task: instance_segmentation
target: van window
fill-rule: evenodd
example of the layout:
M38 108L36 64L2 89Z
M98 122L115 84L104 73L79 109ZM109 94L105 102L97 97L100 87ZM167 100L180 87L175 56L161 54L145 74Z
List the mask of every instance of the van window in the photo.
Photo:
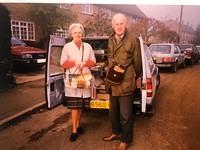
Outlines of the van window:
M56 46L55 48L55 46L51 48L50 63L50 77L51 75L60 74L64 72L64 71L62 67L60 65L60 59L63 47L59 46L60 47Z
M152 57L152 56L148 47L146 45L145 48L146 52L145 50L146 53L147 61L151 71L153 70L154 64Z

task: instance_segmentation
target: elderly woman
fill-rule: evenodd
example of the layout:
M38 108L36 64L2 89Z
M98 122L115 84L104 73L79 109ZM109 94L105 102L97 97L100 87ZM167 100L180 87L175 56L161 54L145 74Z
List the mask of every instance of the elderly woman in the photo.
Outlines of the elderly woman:
M82 42L82 38L84 34L84 29L82 25L78 23L74 23L70 25L69 30L69 34L72 38L72 41L66 44L65 45L62 51L60 62L61 66L66 70L65 75L65 89L66 105L70 110L71 108L72 126L72 132L69 139L71 142L76 141L79 135L84 133L84 129L80 126L81 116L81 112L83 108L89 108L91 93L89 88L78 88L71 85L70 81L70 75L73 75L80 74L80 72L85 73L90 73L90 68L94 66L96 62L95 56L92 48L88 43Z

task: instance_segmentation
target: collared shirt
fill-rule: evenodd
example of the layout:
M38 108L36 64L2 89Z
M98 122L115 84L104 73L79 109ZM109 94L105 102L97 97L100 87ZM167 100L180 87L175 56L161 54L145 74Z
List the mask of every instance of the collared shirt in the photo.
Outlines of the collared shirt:
M92 47L87 43L82 42L80 49L78 48L74 42L75 41L72 41L66 44L65 45L62 51L60 62L61 66L66 60L70 61L74 61L79 64L88 60L92 60L92 61L96 62L95 56ZM71 86L69 82L69 79L67 78L69 74L80 74L80 70L75 67L71 68L66 70L65 87L65 96L74 97L81 97L86 98L91 96L90 91L90 89L80 89L72 87ZM82 71L82 73L86 73L91 71L90 70L88 67L84 67ZM82 62L82 58L83 56L83 60Z
M115 40L116 44L119 44L120 42L123 38L125 34L124 32L121 36L117 36L115 33Z

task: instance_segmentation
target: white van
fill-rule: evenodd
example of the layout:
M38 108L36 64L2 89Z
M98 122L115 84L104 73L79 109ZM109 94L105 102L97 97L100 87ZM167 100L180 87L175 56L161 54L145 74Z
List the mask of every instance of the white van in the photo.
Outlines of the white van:
M60 58L63 46L66 42L66 39L58 37L52 36L50 37L49 48L48 53L45 79L46 85L45 90L46 88L46 95L47 107L50 109L63 103L64 95L64 82L63 77L64 69L60 65ZM133 103L135 108L139 109L139 112L145 113L147 112L151 112L152 108L152 104L155 97L156 91L158 89L160 82L160 78L159 74L158 69L154 63L150 52L147 46L143 42L142 38L139 37L141 47L142 61L142 76L138 80L138 87L133 98ZM92 69L92 73L95 78L96 92L96 96L91 99L90 105L91 109L109 109L109 101L110 95L105 88L105 84L104 79L106 74L107 68L106 64L107 56L107 51L108 37L95 37L97 38L91 37L93 38L83 38L83 42L84 41L91 44L95 53L96 59L97 57L97 62L96 66Z

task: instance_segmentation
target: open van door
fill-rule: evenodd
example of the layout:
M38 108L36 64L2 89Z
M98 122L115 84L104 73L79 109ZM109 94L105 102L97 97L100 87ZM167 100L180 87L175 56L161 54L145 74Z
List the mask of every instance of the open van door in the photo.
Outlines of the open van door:
M145 53L143 40L141 36L139 38L141 50L142 62L142 81L141 96L141 103L142 101L141 106L141 112L145 113L146 111L146 105L147 93L146 89L147 77L147 71L146 73L147 69L146 71L147 66L146 66L147 64L146 59L146 55Z
M50 109L62 103L64 98L64 84L63 75L64 71L62 67L60 65L60 59L63 47L65 43L65 39L63 38L52 36L50 38L48 53L46 66L45 79L45 90L47 106Z

